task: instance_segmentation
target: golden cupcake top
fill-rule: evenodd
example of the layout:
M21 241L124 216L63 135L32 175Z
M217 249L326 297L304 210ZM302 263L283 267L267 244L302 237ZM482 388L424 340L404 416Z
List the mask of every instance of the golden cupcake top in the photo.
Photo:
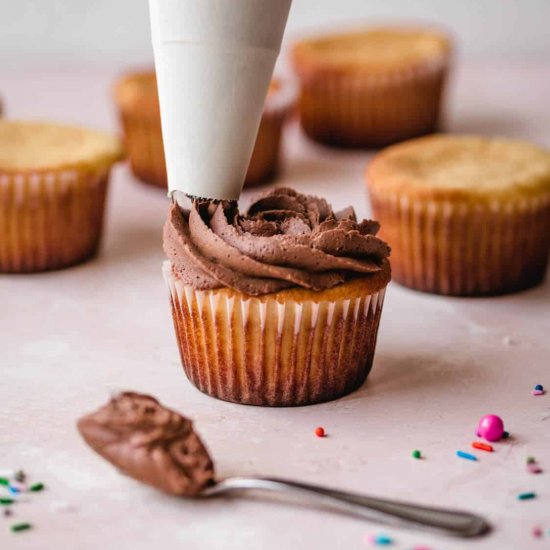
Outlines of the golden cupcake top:
M22 172L52 170L90 165L110 164L122 158L122 148L120 142L116 137L100 132L52 123L13 121L4 120L0 122L0 172Z
M527 196L540 193L550 193L550 152L527 142L505 139L470 136L435 135L405 142L388 148L377 155L367 170L367 180L371 190L386 194L397 193L435 198L468 197L500 198L514 195Z
M429 29L409 28L377 27L353 32L324 35L297 43L294 48L294 58L298 65L310 63L328 68L345 70L346 68L373 72L385 72L404 68L440 59L448 54L451 48L449 39L443 34Z

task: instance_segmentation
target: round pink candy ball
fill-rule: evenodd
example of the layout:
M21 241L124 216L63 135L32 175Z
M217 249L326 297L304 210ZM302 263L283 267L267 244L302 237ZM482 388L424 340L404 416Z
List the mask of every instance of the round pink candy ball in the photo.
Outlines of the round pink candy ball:
M476 431L476 435L492 442L500 440L504 433L504 425L503 421L499 416L490 414L482 417Z

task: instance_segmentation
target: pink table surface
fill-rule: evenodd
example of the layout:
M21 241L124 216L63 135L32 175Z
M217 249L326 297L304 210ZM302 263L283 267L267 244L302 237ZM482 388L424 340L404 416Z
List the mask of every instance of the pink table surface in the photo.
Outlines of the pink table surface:
M0 547L14 549L224 548L229 549L361 549L366 533L390 532L398 550L424 544L435 550L467 549L525 549L550 547L550 418L550 396L532 397L530 391L535 383L550 385L550 283L513 296L488 299L455 299L419 294L392 283L387 294L374 369L367 383L356 393L332 403L297 409L262 409L219 402L199 393L183 378L160 267L163 257L159 238L168 203L164 194L136 182L125 165L113 170L103 251L90 263L55 273L0 277L0 467L21 467L46 484L48 490L17 506L13 520L29 520L35 530L14 535L8 531L9 520L0 517ZM486 516L495 527L490 537L469 541L378 526L371 523L296 506L258 500L183 501L165 496L122 476L86 448L74 428L77 416L100 405L118 388L149 392L191 417L213 453L220 476L255 474L278 475L422 503L466 508ZM550 66L486 63L459 66L451 86L449 128L455 131L522 137L550 146ZM115 130L116 119L109 92L116 72L109 68L71 71L18 71L0 74L0 88L9 116L53 119ZM286 133L286 169L280 183L327 197L338 208L353 204L361 216L369 214L361 177L370 153L333 151L308 143L293 126ZM478 418L489 411L502 415L513 438L473 463L454 457L456 449L468 450ZM545 473L535 476L526 472L526 456L538 456ZM539 497L532 501L518 502L516 494L534 489ZM535 540L530 532L538 524L546 530L545 540ZM312 432L322 424L330 436L319 440ZM412 449L421 449L426 460L411 459ZM58 511L70 504L72 511Z

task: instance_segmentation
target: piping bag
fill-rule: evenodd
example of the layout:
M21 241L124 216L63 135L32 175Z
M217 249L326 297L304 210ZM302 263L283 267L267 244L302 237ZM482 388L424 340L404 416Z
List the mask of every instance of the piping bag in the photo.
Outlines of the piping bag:
M208 199L235 200L239 198L254 146L264 106L292 0L149 0L152 37L160 105L162 130L168 178L168 194L179 202L181 194Z

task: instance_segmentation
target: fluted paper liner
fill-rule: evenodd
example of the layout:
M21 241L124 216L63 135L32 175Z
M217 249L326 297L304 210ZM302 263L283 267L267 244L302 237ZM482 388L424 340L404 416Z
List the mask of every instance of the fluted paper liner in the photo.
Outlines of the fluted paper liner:
M547 269L550 244L550 194L518 200L495 200L489 203L460 201L412 199L403 195L383 196L369 188L374 215L381 223L381 236L392 246L392 268L394 280L406 286L422 291L450 295L469 296L499 294L521 290L538 284L544 277Z
M102 230L104 207L109 171L102 167L101 170L69 170L8 175L0 173L0 272L34 272L64 267L80 262L97 252Z
M324 302L286 300L282 303L273 297L257 298L230 292L213 290L201 291L185 285L174 276L171 263L167 261L163 266L163 273L169 289L174 325L183 367L188 378L201 391L217 398L244 404L270 406L298 406L335 399L356 389L362 384L371 369L384 297L385 288L373 294Z
M333 74L321 68L317 71L312 67L307 70L297 66L301 81L301 94L299 104L301 123L306 134L317 141L341 147L380 147L414 137L432 133L439 128L442 99L449 61L447 55L408 69L389 71L386 75L354 73Z
M120 115L125 137L125 145L132 172L143 182L165 189L167 188L167 176L161 128L160 116L159 112L133 112L128 108L121 108Z

